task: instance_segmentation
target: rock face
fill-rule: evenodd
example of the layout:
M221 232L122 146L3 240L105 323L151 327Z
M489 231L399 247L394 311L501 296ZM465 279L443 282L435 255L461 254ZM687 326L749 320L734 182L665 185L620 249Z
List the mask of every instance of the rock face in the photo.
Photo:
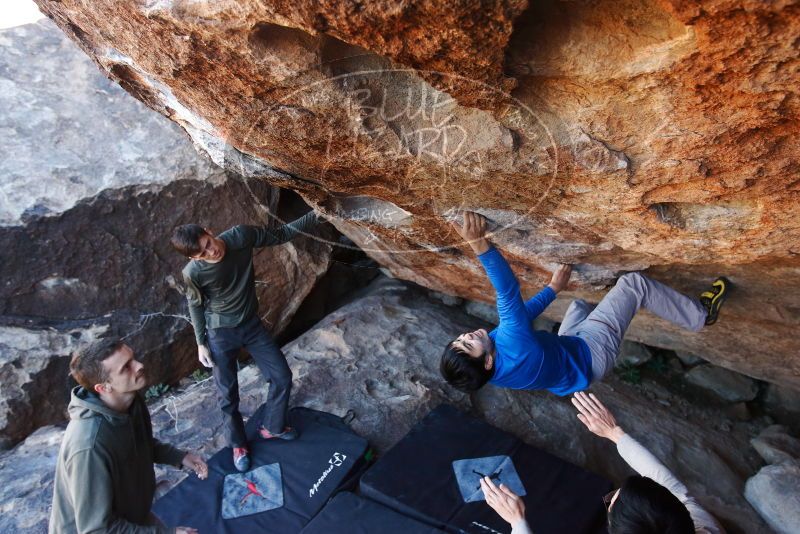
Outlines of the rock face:
M704 363L706 363L704 359L697 355L687 352L680 351L676 351L676 356L685 366L690 367L698 365Z
M800 477L800 464L796 461L792 463L784 463L765 467L747 481L745 493L750 503L778 534L793 534L800 530Z
M691 369L686 376L688 382L704 389L724 400L730 402L750 401L754 399L758 392L757 384L749 378L722 368L709 365L701 365Z
M369 295L332 313L312 329L283 348L294 374L293 403L345 416L351 410L354 416L351 426L359 433L367 437L379 451L384 451L400 439L416 421L444 400L468 409L470 398L446 385L438 376L439 357L445 345L455 333L472 330L484 325L466 314L453 313L453 309L424 296L420 291L397 281L381 279L374 283Z
M771 413L773 413L777 420L783 424L794 427L795 431L800 433L800 391L793 390L773 384L770 384L767 388L765 399L765 403Z
M718 274L727 274L739 289L713 330L690 335L644 314L633 323L631 338L651 345L702 354L714 363L800 390L800 343L794 334L800 318L794 297L800 289L797 145L789 141L798 132L796 41L800 33L800 13L788 2L669 0L534 2L527 9L523 1L409 3L393 0L365 4L309 1L165 2L37 0L38 5L113 79L146 104L180 124L217 164L297 190L310 202L339 217L337 227L397 276L461 297L489 301L486 280L471 256L462 254L444 215L458 208L476 209L493 220L499 242L530 292L539 288L557 261L576 264L575 295L597 300L621 271L642 270L689 293L697 293ZM553 308L549 319L560 320L564 308Z
M380 455L401 438L427 411L441 402L450 402L522 437L526 441L567 460L608 476L618 482L631 473L609 442L597 438L581 426L569 401L550 394L503 390L488 386L471 397L449 388L439 376L438 365L441 349L457 332L486 325L460 309L448 306L419 288L385 279L375 281L366 295L332 313L312 329L283 347L295 376L291 403L324 410L343 416L352 412L352 427L371 442ZM742 496L745 478L758 469L759 459L748 445L749 436L757 431L751 425L721 421L717 414L684 402L666 408L634 388L612 377L592 390L614 410L622 427L650 448L689 487L692 494L724 523L729 532L760 533L768 530ZM18 531L20 525L42 525L48 511L56 438L44 443L48 430L40 430L19 447L0 456L0 489L10 484L14 490L0 494L0 512L14 508L14 514L0 514L0 531ZM222 422L212 381L206 380L152 404L153 422L158 438L208 455L222 446ZM267 389L254 365L239 372L243 412L250 415L265 398ZM164 491L186 475L171 468L158 469L160 491ZM38 459L25 480L18 476L21 457ZM35 499L21 499L35 488L39 491Z
M780 425L772 425L761 432L758 437L751 440L751 444L767 463L772 464L776 464L800 459L800 440L788 434L787 429Z
M649 361L652 357L652 351L644 345L626 340L624 340L620 348L620 353L616 361L616 366L636 366L641 365Z
M90 342L108 331L107 325L92 325L87 327L77 327L71 330L42 329L38 330L15 327L0 327L0 382L2 386L0 397L0 426L3 432L0 441L0 449L5 449L11 443L20 439L36 428L64 418L65 406L64 392L69 390L73 383L69 376L69 355L81 345Z
M746 482L745 495L750 503L776 532L783 534L794 533L800 531L800 440L790 435L785 427L778 425L772 425L763 430L758 436L751 441L752 445L769 465L763 468Z
M5 453L0 453L0 523L0 532L17 532L46 533L52 501L53 483L58 452L64 432L63 428L48 426L40 429L29 436L20 447Z
M113 331L127 338L148 365L151 383L174 382L198 366L181 286L180 271L185 261L168 244L172 229L180 223L199 222L216 232L238 223L265 224L284 210L278 190L261 181L249 181L225 171L198 155L177 126L153 113L100 74L93 64L48 21L0 32L0 129L7 133L0 137L6 156L0 164L2 204L0 211L0 249L7 251L0 266L0 367L0 445L18 441L38 426L62 420L70 384L67 373L70 352L99 334ZM305 238L257 253L255 260L262 316L279 333L329 264L330 245Z

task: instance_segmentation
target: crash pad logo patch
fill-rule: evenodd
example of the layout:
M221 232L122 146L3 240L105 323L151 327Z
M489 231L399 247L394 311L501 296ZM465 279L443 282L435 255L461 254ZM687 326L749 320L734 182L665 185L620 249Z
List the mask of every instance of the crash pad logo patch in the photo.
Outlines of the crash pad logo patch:
M517 473L511 458L505 455L487 457L459 460L452 462L455 477L464 502L475 502L485 500L480 484L480 479L487 475L497 486L503 484L516 494L522 496L527 494Z
M283 493L281 469L278 463L266 465L245 473L230 474L225 477L223 487L221 512L222 518L229 519L260 513L283 506Z

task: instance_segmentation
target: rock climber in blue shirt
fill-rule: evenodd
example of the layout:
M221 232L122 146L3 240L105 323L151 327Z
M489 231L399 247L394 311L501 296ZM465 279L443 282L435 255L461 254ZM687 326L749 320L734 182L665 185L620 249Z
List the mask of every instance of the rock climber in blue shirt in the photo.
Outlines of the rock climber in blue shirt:
M495 290L499 324L491 333L483 329L463 334L448 344L441 358L440 371L447 382L465 392L475 391L487 383L514 389L545 389L562 396L585 389L594 381L598 381L613 368L624 333L637 310L643 306L656 315L694 332L715 322L731 284L724 276L717 279L710 290L701 294L699 299L691 298L639 273L626 273L595 308L579 298L571 303L557 334L533 330L531 323L556 297L557 293L566 287L571 274L571 266L563 265L553 274L550 284L526 302L522 299L519 283L501 253L490 244L486 237L486 219L474 212L463 212L463 225L454 224L461 237L469 243L481 262Z

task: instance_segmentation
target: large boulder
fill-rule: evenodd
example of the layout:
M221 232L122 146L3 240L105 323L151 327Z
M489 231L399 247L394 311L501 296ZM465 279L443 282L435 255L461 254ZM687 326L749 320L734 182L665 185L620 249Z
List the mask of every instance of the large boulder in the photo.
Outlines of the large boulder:
M800 531L800 440L790 435L785 427L778 425L772 425L763 430L751 443L756 450L769 465L763 468L748 480L745 487L745 496L750 503L773 529L780 534L788 534Z
M3 431L0 441L0 450L7 448L21 436L25 436L33 429L63 418L65 407L65 393L73 384L69 376L69 355L77 348L108 332L108 325L90 325L67 330L46 329L38 330L26 328L0 326L0 382L2 386L0 397L0 427Z
M687 367L691 367L707 362L703 358L695 354L689 352L681 351L676 351L675 353L677 358Z
M750 378L729 370L711 365L700 365L691 369L686 375L686 380L690 383L709 392L713 395L725 401L734 402L751 401L758 395L758 384Z
M798 132L798 73L793 67L800 16L787 2L742 1L529 2L508 0L424 3L389 0L375 4L276 0L250 2L99 0L90 4L63 0L35 1L113 79L144 103L180 124L216 163L293 189L338 219L336 226L396 276L448 293L476 300L491 300L485 278L470 255L463 255L443 215L462 207L486 213L499 233L495 236L519 273L526 291L538 290L557 261L576 264L576 295L596 301L621 272L641 270L694 295L720 274L728 275L739 288L713 329L692 335L645 314L634 320L631 338L650 345L695 353L740 372L800 390L800 359L782 356L800 353L794 296L800 289L796 188L797 146L786 141ZM560 321L564 308L550 310L549 319Z
M745 492L747 499L771 527L779 534L794 534L800 531L800 464L797 461L765 466L754 476L747 481Z
M238 223L271 224L296 204L283 202L276 188L226 172L196 153L180 128L149 110L107 79L49 20L0 32L0 128L4 159L0 161L2 206L0 210L0 249L8 252L0 263L0 322L0 445L18 441L38 426L63 420L70 382L67 376L69 352L103 332L124 335L148 364L151 383L174 382L198 366L179 273L185 260L172 250L168 239L175 225L196 221L217 232ZM259 251L255 259L262 316L276 334L283 329L315 282L328 268L331 246L324 242L304 237L289 244Z
M620 347L620 351L616 361L616 366L638 366L646 363L651 360L653 355L652 350L645 345L627 340L624 339Z
M765 429L755 438L751 440L751 444L766 462L770 464L776 464L784 462L800 460L800 439L791 436L786 428L780 425L771 425Z
M780 422L794 428L798 432L800 432L800 390L795 390L774 384L767 385L766 394L764 400L765 405L772 415Z

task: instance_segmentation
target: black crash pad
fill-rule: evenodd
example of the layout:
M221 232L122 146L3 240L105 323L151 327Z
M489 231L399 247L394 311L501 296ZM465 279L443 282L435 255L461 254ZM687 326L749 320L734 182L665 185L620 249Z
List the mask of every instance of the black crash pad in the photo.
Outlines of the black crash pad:
M382 505L348 492L341 492L335 496L309 524L302 530L301 534L444 534L441 530L403 515Z
M231 448L223 448L208 461L209 475L204 482L192 474L156 502L152 512L168 526L187 526L197 528L201 534L297 533L315 516L334 492L354 469L361 465L367 446L366 440L354 434L337 416L303 408L292 409L289 414L290 424L300 432L300 437L293 441L255 439L256 429L255 421L259 421L262 408L250 419L246 428L251 450L251 469L242 476L233 467ZM227 519L223 518L223 507L228 517L233 513L247 514Z
M432 411L362 476L360 483L361 494L409 516L449 531L482 534L493 531L507 534L511 528L482 500L470 502L479 486L480 473L494 476L511 487L517 477L524 488L527 519L537 534L558 533L596 533L604 531L605 511L602 498L612 487L611 483L601 477L524 443L515 437L488 424L465 414L451 406L441 405ZM456 470L462 474L461 485L457 479Z

